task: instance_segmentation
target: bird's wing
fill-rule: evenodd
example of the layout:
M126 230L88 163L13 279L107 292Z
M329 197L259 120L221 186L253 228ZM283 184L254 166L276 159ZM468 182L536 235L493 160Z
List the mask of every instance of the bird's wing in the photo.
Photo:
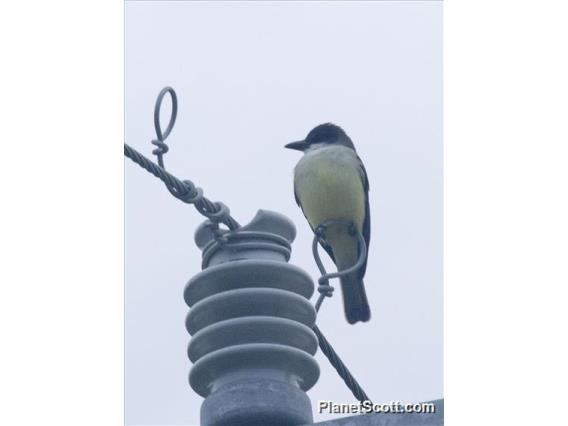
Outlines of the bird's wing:
M324 249L328 254L335 264L335 260L331 246L325 242L325 240L318 238L319 243ZM294 189L294 194L297 205L301 208L304 215L305 216L308 223L309 225L309 221L305 213L301 204L295 188ZM310 223L311 230L315 233L315 232L314 228L313 228Z
M365 216L364 220L362 233L366 244L367 252L367 256L363 265L360 271L360 277L364 276L366 269L369 248L370 242L371 226L370 221L370 209L368 191L369 193L369 183L366 171L361 159L358 157L360 164L361 176L363 183L365 194Z

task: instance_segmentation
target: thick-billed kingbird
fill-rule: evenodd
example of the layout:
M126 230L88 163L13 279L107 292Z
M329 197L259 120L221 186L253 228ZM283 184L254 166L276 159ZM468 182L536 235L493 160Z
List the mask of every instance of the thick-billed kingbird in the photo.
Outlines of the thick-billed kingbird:
M363 236L368 252L370 237L369 183L365 169L355 150L354 144L347 134L340 127L327 122L312 129L305 139L287 144L286 148L302 151L304 154L294 169L294 189L296 201L301 208L313 231L328 221L341 221L325 227L325 239L319 239L320 243L335 263L339 271L347 269L354 265L359 257L359 246L357 236L343 223L352 223ZM348 322L352 324L370 319L370 312L363 281L366 268L367 257L360 269L341 278L341 283L345 314Z

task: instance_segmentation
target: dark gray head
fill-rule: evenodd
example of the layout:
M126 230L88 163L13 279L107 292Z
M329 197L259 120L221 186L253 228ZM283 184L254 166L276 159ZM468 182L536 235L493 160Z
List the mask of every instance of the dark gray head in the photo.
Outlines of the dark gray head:
M314 145L319 144L340 145L348 147L355 150L353 143L349 137L342 128L331 123L326 123L317 126L308 133L307 137L303 140L290 143L284 146L287 148L302 151L304 151Z

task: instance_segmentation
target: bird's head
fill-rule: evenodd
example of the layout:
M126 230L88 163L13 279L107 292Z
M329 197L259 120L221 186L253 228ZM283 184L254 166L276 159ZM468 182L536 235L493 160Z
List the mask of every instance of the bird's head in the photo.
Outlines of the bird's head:
M304 152L308 150L333 145L339 145L354 149L354 145L349 137L342 128L331 123L326 123L317 126L310 131L304 140L288 143L284 148L292 149Z

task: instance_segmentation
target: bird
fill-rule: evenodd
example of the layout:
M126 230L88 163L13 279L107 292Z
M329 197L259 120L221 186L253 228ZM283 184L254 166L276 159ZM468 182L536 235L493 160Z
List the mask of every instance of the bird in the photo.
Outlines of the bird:
M332 123L324 123L313 128L303 140L286 144L285 148L301 151L303 155L294 169L294 193L296 202L303 212L312 230L318 236L318 231L323 224L330 222L325 227L325 238L319 238L319 243L326 251L340 271L350 268L356 263L360 255L358 239L344 223L351 223L363 237L367 248L367 255L360 269L340 278L345 315L349 324L370 321L370 310L363 280L366 271L370 234L369 182L365 168L355 149L353 142L342 128Z

